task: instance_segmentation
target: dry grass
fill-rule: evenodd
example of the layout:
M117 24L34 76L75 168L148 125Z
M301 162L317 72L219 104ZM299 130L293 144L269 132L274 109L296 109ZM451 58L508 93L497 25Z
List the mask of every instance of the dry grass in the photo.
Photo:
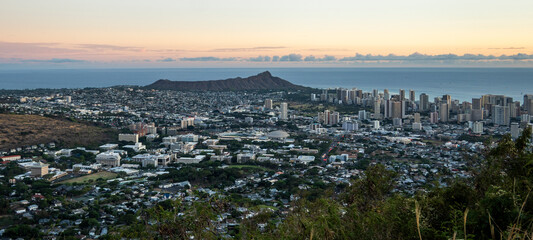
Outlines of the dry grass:
M114 140L115 136L115 131L111 129L105 129L65 120L60 120L34 115L26 115L0 114L0 150L8 150L13 148L53 142L61 144L68 147L81 146L93 146L105 142Z
M75 178L74 178L59 182L56 184L76 183L84 183L89 181L90 180L95 180L99 178L106 179L104 180L115 178L118 174L110 172L103 171L95 173Z

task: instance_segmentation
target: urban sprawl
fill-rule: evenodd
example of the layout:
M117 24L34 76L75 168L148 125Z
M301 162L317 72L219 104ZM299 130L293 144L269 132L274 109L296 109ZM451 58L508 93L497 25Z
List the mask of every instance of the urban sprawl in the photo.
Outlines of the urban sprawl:
M522 102L503 95L484 95L462 102L449 95L433 96L402 90L393 93L388 90L367 92L357 89L329 89L302 91L246 91L210 92L150 90L134 87L76 89L44 89L0 92L0 107L8 114L52 116L116 129L115 140L96 146L65 146L60 142L43 142L0 150L0 186L5 196L2 203L3 214L10 217L14 225L22 223L36 229L46 238L53 239L68 235L82 239L103 237L140 218L138 213L169 200L179 200L184 204L210 201L214 198L227 198L231 204L217 215L213 222L214 230L221 236L231 237L242 222L266 211L273 213L280 222L292 208L291 203L306 194L317 194L327 186L342 188L364 175L369 166L381 164L399 174L395 191L410 196L431 186L447 186L452 179L470 178L483 151L506 133L517 139L525 128L530 127L533 113L533 95L524 95ZM8 231L10 226L0 227L0 236ZM266 228L271 222L260 222L260 227Z

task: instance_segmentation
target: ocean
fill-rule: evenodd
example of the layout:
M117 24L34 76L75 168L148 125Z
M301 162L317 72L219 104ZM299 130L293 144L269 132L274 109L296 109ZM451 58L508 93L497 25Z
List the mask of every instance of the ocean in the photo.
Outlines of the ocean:
M458 99L462 101L469 101L474 97L479 97L484 94L502 94L512 97L521 102L525 93L533 94L533 68L267 68L173 68L171 69L101 69L7 70L0 70L0 89L70 88L105 87L120 85L147 85L159 79L167 79L177 81L193 81L226 79L239 76L246 77L268 70L274 75L289 81L295 84L318 88L333 88L337 87L356 88L366 91L377 89L381 92L386 88L392 93L397 93L399 89L406 89L406 95L409 89L415 90L417 98L422 93L426 93L432 98L446 94L450 94L453 99Z

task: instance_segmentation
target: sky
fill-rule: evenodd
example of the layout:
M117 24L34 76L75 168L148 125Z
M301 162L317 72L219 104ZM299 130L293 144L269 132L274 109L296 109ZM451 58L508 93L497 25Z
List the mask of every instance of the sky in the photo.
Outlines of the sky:
M492 0L387 0L365 1L343 0L314 1L286 0L253 1L249 0L161 0L142 1L138 0L119 1L103 0L37 0L9 1L0 1L0 69L21 68L162 67L255 67L262 66L285 67L301 67L416 66L480 66L533 67L533 0L498 1Z

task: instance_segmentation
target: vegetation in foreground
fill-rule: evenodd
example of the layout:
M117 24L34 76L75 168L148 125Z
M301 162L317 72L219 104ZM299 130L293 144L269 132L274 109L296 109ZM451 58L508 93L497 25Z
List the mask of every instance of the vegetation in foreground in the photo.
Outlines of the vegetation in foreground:
M530 143L531 127L514 142L508 134L500 140L497 146L487 151L480 168L473 178L467 180L459 179L450 186L442 186L411 196L406 196L394 192L395 173L385 169L382 165L375 165L368 168L363 177L341 191L326 190L317 198L311 200L305 192L301 192L299 200L292 202L292 210L285 216L279 216L267 208L258 215L246 219L229 233L241 239L533 239L533 202L530 198L533 176L533 154ZM174 239L218 239L225 236L218 236L211 220L230 206L230 198L218 198L212 197L203 202L199 201L191 205L185 205L178 201L170 201L162 203L139 214L138 220L128 226L119 227L107 238Z

